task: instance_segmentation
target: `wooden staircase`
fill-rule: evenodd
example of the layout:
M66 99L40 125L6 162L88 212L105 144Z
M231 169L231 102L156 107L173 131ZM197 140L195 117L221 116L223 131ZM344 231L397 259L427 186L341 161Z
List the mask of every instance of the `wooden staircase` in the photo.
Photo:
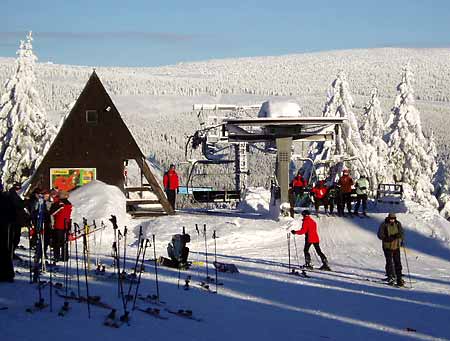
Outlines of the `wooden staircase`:
M151 171L144 157L137 159L136 160L141 170L141 184L137 186L125 186L126 204L126 210L133 218L150 217L154 217L172 214L175 213L168 201L165 194ZM149 183L143 183L144 177Z

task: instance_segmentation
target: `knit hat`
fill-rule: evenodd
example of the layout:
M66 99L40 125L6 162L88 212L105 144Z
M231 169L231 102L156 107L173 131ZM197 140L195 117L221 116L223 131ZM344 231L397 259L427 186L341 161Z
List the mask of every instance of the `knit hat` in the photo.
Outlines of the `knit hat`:
M388 218L390 219L393 218L391 219L396 219L396 214L392 212L388 214Z
M311 214L309 210L304 210L301 212L302 216L309 216Z
M69 192L62 190L60 191L59 192L59 198L61 199L65 199L69 198Z

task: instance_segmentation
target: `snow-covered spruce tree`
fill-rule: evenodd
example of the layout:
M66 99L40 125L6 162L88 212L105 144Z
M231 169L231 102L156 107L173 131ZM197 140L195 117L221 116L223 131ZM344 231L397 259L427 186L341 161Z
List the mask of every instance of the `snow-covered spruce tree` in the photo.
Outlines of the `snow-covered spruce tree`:
M437 208L438 204L433 194L435 189L432 183L437 169L436 158L436 148L433 140L425 137L422 130L420 117L420 113L414 105L414 92L413 88L414 76L410 65L408 64L403 67L402 74L402 79L397 88L398 93L387 126L388 131L385 137L389 147L388 158L389 165L393 172L393 179L403 183L405 188L405 196L419 203L424 206Z
M392 182L392 172L390 172L387 166L388 147L386 143L383 139L385 124L383 118L382 110L378 96L378 89L374 88L371 92L371 96L364 108L364 112L362 118L362 124L360 128L360 132L362 141L365 145L365 152L362 158L366 165L370 183L372 188L376 189L379 183L388 182Z
M356 157L361 158L364 154L365 147L362 142L356 117L352 110L354 103L344 71L340 71L336 79L332 82L331 87L328 92L328 98L323 111L323 117L343 117L347 118L342 127L342 134L341 138L337 138L334 142L329 141L325 142L314 143L311 145L309 155L317 164L318 162L331 159L334 154L339 154L351 157ZM364 173L364 166L356 160L352 164L352 169L355 175Z
M0 172L1 182L8 188L14 181L23 181L32 174L43 156L44 152L49 146L56 130L47 121L46 114L38 94L34 86L35 79L34 68L37 58L32 51L32 35L30 31L25 42L21 40L15 64L15 74L5 82L5 92L0 99Z

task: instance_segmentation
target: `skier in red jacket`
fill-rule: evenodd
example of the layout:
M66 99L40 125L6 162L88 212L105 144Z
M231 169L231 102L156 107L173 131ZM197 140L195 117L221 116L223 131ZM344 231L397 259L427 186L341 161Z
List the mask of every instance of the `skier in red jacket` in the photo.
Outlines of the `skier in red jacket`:
M179 179L177 174L175 170L175 165L171 164L168 171L164 174L163 179L163 183L166 194L169 202L175 211L176 193L178 193L179 185Z
M305 263L304 267L309 269L313 268L311 264L311 257L309 251L311 245L313 245L323 264L319 269L322 270L326 270L331 271L330 267L328 266L328 262L326 257L321 250L319 243L320 241L319 236L317 232L317 225L310 215L310 213L307 209L302 212L303 219L302 226L301 230L291 230L291 233L295 235L300 235L305 234L305 244L304 249Z
M319 208L322 204L324 206L324 210L326 215L328 215L328 206L329 206L327 193L328 195L328 187L326 187L325 182L325 181L320 179L310 192L313 194L316 217L317 216L319 215Z
M72 204L68 201L69 193L65 191L60 191L58 195L59 199L55 201L52 205L50 209L50 213L53 217L54 221L53 228L53 239L54 255L55 261L64 261L68 260L68 249L67 234L70 227L70 223L72 210Z

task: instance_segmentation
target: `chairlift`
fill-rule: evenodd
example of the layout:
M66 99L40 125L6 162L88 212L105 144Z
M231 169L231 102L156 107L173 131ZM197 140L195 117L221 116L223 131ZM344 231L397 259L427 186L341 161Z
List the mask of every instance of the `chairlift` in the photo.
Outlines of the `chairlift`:
M195 160L192 164L189 174L186 187L187 187L187 193L192 194L193 201L199 203L228 203L240 201L241 194L240 190L224 188L220 190L214 189L211 187L205 187L205 181L202 181L202 186L195 186L194 179L198 177L224 176L230 173L200 173L196 172L197 166L201 165L205 166L220 165L234 164L235 160Z
M381 203L400 204L403 200L403 195L404 193L403 189L403 185L399 183L393 184L381 183L383 184L378 184L376 195L376 203Z

